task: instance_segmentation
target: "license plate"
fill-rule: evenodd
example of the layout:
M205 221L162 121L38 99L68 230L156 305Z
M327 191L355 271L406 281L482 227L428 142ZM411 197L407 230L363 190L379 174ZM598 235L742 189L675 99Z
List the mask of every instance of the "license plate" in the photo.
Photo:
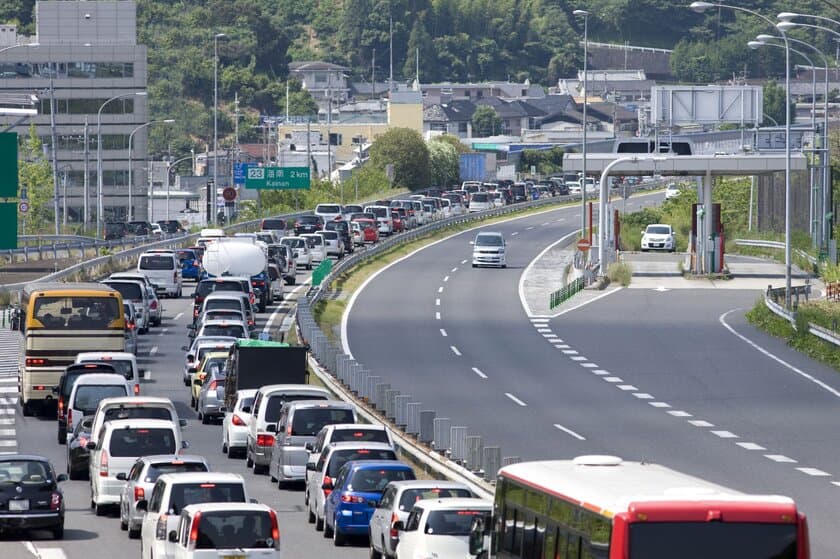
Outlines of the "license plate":
M13 500L9 502L9 511L24 511L29 510L29 500Z

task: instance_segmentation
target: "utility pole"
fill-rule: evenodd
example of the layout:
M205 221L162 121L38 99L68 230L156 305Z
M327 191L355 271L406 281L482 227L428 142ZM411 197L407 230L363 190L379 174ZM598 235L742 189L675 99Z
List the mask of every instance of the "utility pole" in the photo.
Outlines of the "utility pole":
M389 94L393 88L393 17L389 15L389 81Z
M328 76L328 104L327 127L327 149L328 153L327 170L327 179L329 180L331 176L332 166L331 137L331 126L332 104L331 81L331 72Z
M54 93L53 72L50 72L50 104L51 112L50 117L52 150L51 151L51 159L53 175L54 199L54 226L56 235L60 234L59 221L59 191L57 157L57 135L55 117L56 110Z
M372 85L371 96L372 100L376 96L375 91L375 61L376 49L374 48L372 52L372 68L371 81Z
M418 87L420 82L419 67L419 48L420 47L416 48L416 79L418 83Z
M89 140L88 133L89 125L87 116L85 116L84 129L84 166L83 189L83 228L86 229L88 225L89 215L88 217L89 194Z

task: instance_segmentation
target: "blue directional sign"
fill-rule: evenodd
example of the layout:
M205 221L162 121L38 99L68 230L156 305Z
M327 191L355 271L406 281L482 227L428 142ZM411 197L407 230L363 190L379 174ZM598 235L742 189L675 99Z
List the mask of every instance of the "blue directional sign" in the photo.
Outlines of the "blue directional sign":
M240 185L244 185L246 183L247 171L248 167L254 164L248 163L238 162L234 164L234 184Z

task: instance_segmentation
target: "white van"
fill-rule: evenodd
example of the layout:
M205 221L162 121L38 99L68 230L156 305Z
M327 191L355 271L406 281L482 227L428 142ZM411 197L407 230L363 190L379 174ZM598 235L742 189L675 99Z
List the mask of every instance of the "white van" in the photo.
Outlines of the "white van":
M178 528L167 533L167 538L174 546L174 559L216 559L226 557L272 559L280 559L281 555L280 532L278 522L277 513L266 505L249 503L203 503L184 507L180 514Z
M275 439L276 427L283 406L286 402L302 400L328 400L332 397L326 389L304 384L277 384L262 386L256 394L252 410L252 417L249 427L246 444L246 466L253 469L256 474L266 471L271 459L271 454Z
M365 212L375 214L377 225L380 235L391 235L393 232L393 220L391 214L391 208L387 206L370 205L365 207Z
M473 243L472 267L485 266L498 266L502 268L506 268L506 242L501 232L490 232L484 231L477 234Z
M180 297L182 290L182 279L180 262L174 250L150 250L141 254L137 266L137 271L146 275L152 283L156 285L158 290L170 297Z
M155 419L128 419L110 421L104 424L101 435L97 441L89 441L86 446L91 450L89 466L89 476L91 488L91 502L97 516L103 516L109 507L113 508L119 505L121 492L125 481L116 478L119 473L127 474L137 459L142 456L165 454L181 454L188 445L182 441L179 427L171 421Z
M474 213L483 211L493 209L495 205L491 194L486 192L476 192L472 194L468 210L469 213Z
M314 210L314 214L323 218L324 223L340 219L343 219L344 211L341 205L337 204L318 204Z
M320 234L314 233L305 233L300 235L300 238L302 238L306 241L310 251L312 263L319 263L327 258L326 249L324 238Z
M140 394L140 373L138 369L136 357L134 354L126 352L106 352L85 352L77 354L75 363L98 362L103 362L111 365L121 374L129 380L132 386L132 394L136 396Z
M114 397L124 397L130 395L132 391L132 384L122 374L96 373L79 376L74 384L66 405L67 432L72 433L79 422L86 416L91 416L95 413L100 402L104 399Z
M91 430L90 440L95 443L104 425L108 422L116 420L156 419L170 421L182 427L186 427L186 419L180 419L173 403L169 398L159 397L141 396L143 397L118 397L102 399L99 404L94 414Z
M469 535L473 520L477 517L484 517L488 526L493 505L492 501L476 498L448 498L444 499L428 499L417 501L414 505L405 522L397 520L394 524L399 533L399 541L396 548L396 556L408 558L421 557L469 557Z

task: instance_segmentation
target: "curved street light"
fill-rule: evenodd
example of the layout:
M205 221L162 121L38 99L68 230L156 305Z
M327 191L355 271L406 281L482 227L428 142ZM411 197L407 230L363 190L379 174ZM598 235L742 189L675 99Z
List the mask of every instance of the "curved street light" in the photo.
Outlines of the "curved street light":
M214 196L218 185L218 124L218 120L217 116L218 112L218 39L227 37L226 33L216 33L214 36L214 107L213 111L214 129L213 156L213 182ZM215 222L215 216L213 218Z
M175 160L173 161L167 161L166 172L166 219L169 220L170 218L170 170L178 164L183 161L194 158L194 154L191 154Z
M153 124L162 123L174 123L176 119L166 119L162 120L156 120L145 123L138 126L133 129L129 136L128 149L128 161L129 165L128 170L128 221L134 220L133 200L132 196L133 190L133 178L132 173L133 169L132 158L132 142L134 134L138 131Z
M581 187L581 235L586 236L586 169L587 147L587 110L588 86L587 82L588 78L587 74L588 56L588 19L590 12L579 9L572 12L575 17L584 17L584 49L583 72L583 98L582 121L582 164Z

